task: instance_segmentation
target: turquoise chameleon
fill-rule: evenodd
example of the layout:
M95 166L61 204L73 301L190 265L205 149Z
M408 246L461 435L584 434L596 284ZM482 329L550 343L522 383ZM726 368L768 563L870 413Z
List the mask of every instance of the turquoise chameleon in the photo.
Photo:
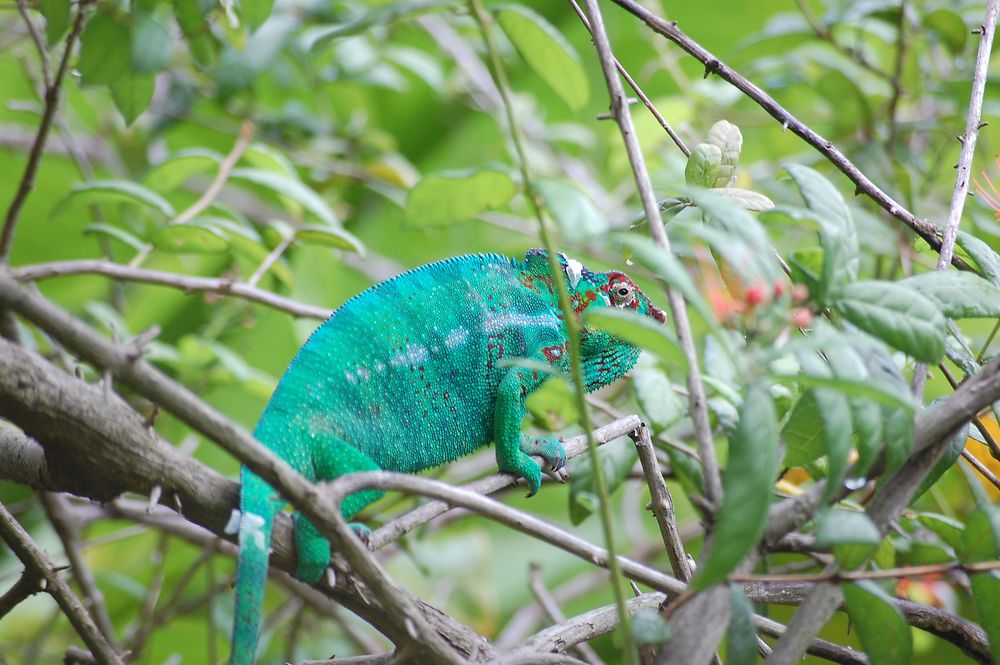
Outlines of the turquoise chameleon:
M460 256L417 268L363 291L334 312L309 338L286 370L254 430L255 437L309 480L330 480L353 471L384 470L412 473L453 461L493 441L499 469L524 479L532 496L541 486L541 469L530 455L539 455L556 471L565 464L565 451L558 439L525 437L520 431L527 396L544 382L548 374L516 361L523 358L568 374L567 334L546 252L532 249L520 260L494 254ZM286 504L264 480L243 468L232 665L251 665L256 651L273 518ZM577 317L589 308L628 308L663 324L666 316L621 272L592 273L575 260L558 255ZM618 379L635 365L639 349L602 331L581 329L581 354L586 389L591 392ZM330 561L330 545L306 518L294 515L294 538L298 555L296 576L309 584L319 581ZM349 495L342 503L343 516L348 520L383 493L370 490ZM367 533L362 525L353 525L362 537Z

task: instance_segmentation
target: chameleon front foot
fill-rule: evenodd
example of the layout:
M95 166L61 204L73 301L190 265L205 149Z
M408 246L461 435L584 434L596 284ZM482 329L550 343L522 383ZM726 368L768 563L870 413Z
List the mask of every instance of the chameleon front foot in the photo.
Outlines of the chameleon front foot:
M356 522L350 522L348 525L357 537L367 548L369 545L372 532L372 529L363 523Z
M529 455L536 455L542 457L548 464L553 472L559 472L565 465L567 460L566 453L561 441L557 439L549 437L530 437L522 436L520 447L521 451Z

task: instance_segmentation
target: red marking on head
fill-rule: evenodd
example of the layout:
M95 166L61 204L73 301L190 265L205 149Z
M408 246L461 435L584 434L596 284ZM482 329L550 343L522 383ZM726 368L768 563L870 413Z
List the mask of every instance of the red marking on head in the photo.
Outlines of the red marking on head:
M555 345L553 346L543 348L543 353L548 361L554 363L559 361L563 354L564 350L562 345Z

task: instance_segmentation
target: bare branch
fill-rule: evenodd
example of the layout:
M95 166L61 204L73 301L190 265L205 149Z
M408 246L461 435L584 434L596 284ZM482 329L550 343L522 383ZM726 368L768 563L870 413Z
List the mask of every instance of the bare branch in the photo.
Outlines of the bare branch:
M29 535L4 506L0 503L0 535L14 553L32 574L45 581L46 589L53 597L83 640L103 665L124 665L124 662L109 644L93 622L83 606L63 579L59 576L46 556L31 539Z
M530 585L536 600L552 623L557 624L564 622L566 618L558 603L545 585L541 575L541 568L536 564L530 564ZM585 642L580 642L572 647L582 659L590 665L604 665L603 662L590 645Z
M302 303L256 287L252 285L224 278L199 277L127 266L101 260L73 260L69 261L36 264L15 268L10 271L16 280L23 283L43 280L55 277L82 274L98 274L121 280L160 285L190 292L205 292L231 296L262 304L298 317L325 319L330 315L331 310Z

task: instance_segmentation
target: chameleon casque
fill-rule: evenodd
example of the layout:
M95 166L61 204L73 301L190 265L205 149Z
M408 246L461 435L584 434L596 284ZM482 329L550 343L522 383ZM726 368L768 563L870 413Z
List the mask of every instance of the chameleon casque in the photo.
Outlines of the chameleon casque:
M499 469L525 479L532 496L541 485L541 469L529 455L539 455L556 470L565 464L565 453L558 439L526 437L521 431L525 398L545 381L547 374L507 361L522 358L548 365L556 372L568 373L567 334L545 250L532 249L520 260L494 254L458 256L417 268L363 291L335 311L308 339L286 370L254 430L254 436L309 480L329 480L350 472L385 470L413 473L453 461L493 441ZM243 468L232 665L251 665L256 649L273 519L286 504L264 480ZM616 307L634 310L663 324L666 316L621 272L592 273L576 261L558 255L577 317L589 308ZM591 392L618 379L634 365L640 350L606 332L581 329L581 354L586 389ZM298 558L296 576L309 584L319 581L330 561L330 546L307 519L295 514L294 535ZM383 493L369 489L344 498L341 511L348 520Z

